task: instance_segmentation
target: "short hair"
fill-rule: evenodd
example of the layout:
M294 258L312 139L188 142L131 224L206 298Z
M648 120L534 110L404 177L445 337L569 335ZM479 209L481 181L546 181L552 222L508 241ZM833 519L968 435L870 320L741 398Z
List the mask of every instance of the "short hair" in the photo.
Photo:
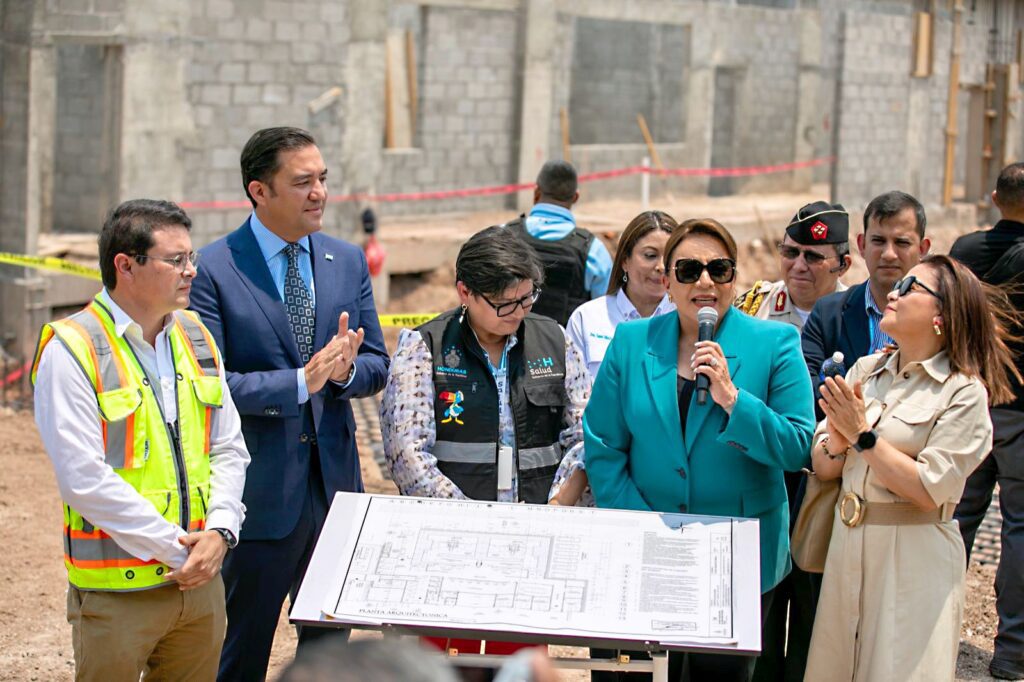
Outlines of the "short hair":
M665 273L671 272L671 255L684 240L696 235L703 235L711 237L721 243L730 259L736 262L738 253L736 242L729 231L716 220L710 218L690 219L683 222L673 231L666 245L664 256Z
M400 640L360 640L347 643L327 638L297 652L295 659L289 664L278 678L278 682L401 682L457 682L457 676L438 651L426 649L411 642Z
M543 282L544 270L534 249L519 236L514 229L503 226L491 226L473 235L461 247L456 260L456 281L460 281L474 294L499 294L523 280L531 280L537 287Z
M1012 210L1017 211L1024 209L1024 163L1014 163L1007 166L1000 172L996 184L996 193L999 203Z
M622 288L623 283L622 279L624 272L623 263L632 256L633 250L638 242L652 232L659 229L671 235L678 226L674 218L662 211L650 210L637 215L627 226L619 238L609 282L607 294L614 295Z
M135 255L146 254L153 245L153 230L178 226L190 231L192 223L186 212L173 202L161 200L135 199L121 203L109 213L99 234L99 254L101 275L104 286L113 292L117 283L116 271L114 260L118 254Z
M545 163L538 174L536 183L542 195L563 202L571 202L577 191L578 185L577 172L571 163L563 160L553 160Z
M317 145L310 132L294 127L273 127L257 131L249 139L242 150L240 162L243 185L246 194L254 208L258 205L248 190L249 184L254 180L268 184L280 167L280 151L294 151Z
M890 219L908 208L913 209L916 221L916 231L920 239L924 239L927 219L924 208L916 198L902 191L894 190L877 196L869 203L864 212L863 219L864 234L867 232L870 219L874 217L880 222Z

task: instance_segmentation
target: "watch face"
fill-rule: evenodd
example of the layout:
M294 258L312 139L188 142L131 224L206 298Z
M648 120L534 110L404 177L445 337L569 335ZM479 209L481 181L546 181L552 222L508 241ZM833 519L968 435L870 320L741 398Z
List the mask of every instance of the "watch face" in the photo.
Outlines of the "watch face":
M859 434L857 441L857 446L858 450L872 449L875 446L877 438L874 430Z

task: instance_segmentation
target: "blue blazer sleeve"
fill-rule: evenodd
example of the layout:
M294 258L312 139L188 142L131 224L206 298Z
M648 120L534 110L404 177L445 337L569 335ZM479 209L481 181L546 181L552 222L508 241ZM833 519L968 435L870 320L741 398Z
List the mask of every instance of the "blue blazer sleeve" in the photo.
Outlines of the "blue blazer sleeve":
M724 430L719 436L719 442L734 444L759 463L789 471L798 471L809 463L810 443L815 426L810 380L801 352L800 335L794 326L779 327L771 360L770 380L766 400L762 400L740 387L738 398Z
M623 375L628 361L627 339L620 326L609 347L593 387L590 399L584 413L583 422L586 469L594 496L601 507L651 511L652 509L632 479L629 470L629 455L632 439L622 408L626 385Z
M296 368L287 368L242 373L227 371L226 376L233 400L240 415L251 416L291 418L298 416L299 408L296 398L298 389ZM193 282L190 297L190 307L198 313L213 336L219 349L225 349L225 331L221 311L221 293L209 267L200 268Z
M365 256L360 250L359 255L359 264L361 269L360 306L360 325L364 331L364 339L355 361L356 373L351 383L344 388L333 382L327 384L330 398L341 400L368 397L381 391L386 382L390 360L385 344L373 296L371 280Z

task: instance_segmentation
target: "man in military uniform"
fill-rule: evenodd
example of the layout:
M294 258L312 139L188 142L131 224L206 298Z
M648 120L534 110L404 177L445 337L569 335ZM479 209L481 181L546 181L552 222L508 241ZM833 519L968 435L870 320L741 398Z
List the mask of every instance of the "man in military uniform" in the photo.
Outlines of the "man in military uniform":
M802 207L787 227L783 241L778 244L783 279L777 282L759 281L735 302L738 308L757 318L789 323L801 330L817 300L823 296L847 289L838 278L848 270L851 262L848 240L848 214L841 205L818 201ZM755 682L803 680L821 576L804 572L794 565L792 571L777 588L766 618L765 637L754 675ZM802 473L787 473L785 477L791 508L791 524L802 498ZM771 633L784 633L788 626L788 636L784 640L773 637Z
M848 270L851 262L848 239L848 215L842 205L819 201L801 207L787 227L783 241L778 244L783 279L776 282L760 281L737 299L736 307L758 318L791 323L801 330L816 301L823 296L847 289L838 279Z

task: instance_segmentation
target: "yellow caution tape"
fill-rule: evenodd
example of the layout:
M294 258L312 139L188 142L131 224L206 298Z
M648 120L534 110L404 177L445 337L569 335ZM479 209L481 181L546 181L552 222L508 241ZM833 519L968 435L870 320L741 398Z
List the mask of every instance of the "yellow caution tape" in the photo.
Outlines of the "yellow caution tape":
M0 263L50 271L101 281L101 274L98 269L85 266L63 259L52 257L31 256L20 254L0 252ZM379 315L380 326L414 328L436 317L440 313L421 313L419 314L391 314Z
M413 328L425 323L436 317L440 313L428 313L426 314L393 314L379 315L380 322L381 326Z
M54 257L47 257L31 256L4 252L0 252L0 263L34 268L62 273L99 281L101 280L101 274L98 269L82 265L66 260Z

